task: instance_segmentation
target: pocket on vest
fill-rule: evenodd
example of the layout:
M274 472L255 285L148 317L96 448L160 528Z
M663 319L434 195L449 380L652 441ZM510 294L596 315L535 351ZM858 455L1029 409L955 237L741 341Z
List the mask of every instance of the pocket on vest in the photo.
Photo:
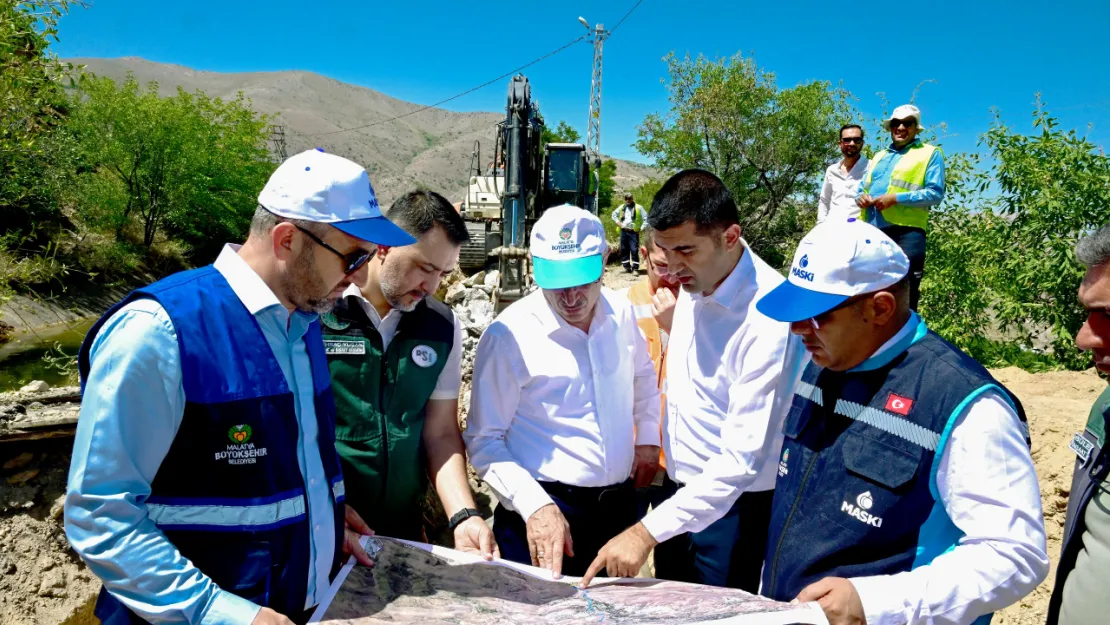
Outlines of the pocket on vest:
M855 534L881 534L885 524L899 525L894 515L902 517L904 513L899 503L914 490L923 451L912 451L893 446L873 437L856 433L847 433L841 448L845 478L834 483L828 506L823 512L824 517ZM895 527L891 531L898 532L903 530Z

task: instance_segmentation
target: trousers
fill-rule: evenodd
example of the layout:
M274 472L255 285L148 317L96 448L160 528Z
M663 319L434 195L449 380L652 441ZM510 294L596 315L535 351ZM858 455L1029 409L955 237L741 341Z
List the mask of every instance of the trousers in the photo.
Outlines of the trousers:
M910 290L910 307L917 312L920 295L920 286L923 275L926 251L926 234L923 229L904 226L886 226L881 230L899 245L907 256L910 262L909 284Z
M562 574L578 576L584 575L602 547L610 540L637 521L635 490L630 480L610 487L581 487L552 482L539 482L565 517L570 527L574 556L563 556ZM494 534L503 559L531 565L531 557L528 547L526 521L516 512L499 504L494 513Z
M627 269L638 270L639 266L639 253L640 245L638 232L622 229L620 237L620 257L622 265Z
M656 578L740 589L752 593L758 592L765 553L774 490L743 493L724 516L700 532L682 534L655 546ZM681 486L667 477L663 486L673 494Z

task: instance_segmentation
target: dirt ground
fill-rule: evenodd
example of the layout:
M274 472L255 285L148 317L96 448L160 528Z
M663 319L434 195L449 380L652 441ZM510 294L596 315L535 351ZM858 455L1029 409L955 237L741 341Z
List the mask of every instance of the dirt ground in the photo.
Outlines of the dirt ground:
M61 508L72 443L70 439L32 443L0 444L0 623L7 625L82 625L93 622L88 615L99 584L69 548L61 526ZM1049 539L1049 554L1054 566L1058 556L1074 456L1067 446L1073 434L1082 428L1091 405L1106 384L1093 371L1032 374L1014 368L993 371L996 376L1022 399L1029 417L1033 446L1033 456L1039 476ZM1042 625L1055 572L1054 568L1047 581L1027 598L996 616L994 622L999 625ZM608 267L605 277L606 286L619 289L636 281L634 276L623 273L619 267Z

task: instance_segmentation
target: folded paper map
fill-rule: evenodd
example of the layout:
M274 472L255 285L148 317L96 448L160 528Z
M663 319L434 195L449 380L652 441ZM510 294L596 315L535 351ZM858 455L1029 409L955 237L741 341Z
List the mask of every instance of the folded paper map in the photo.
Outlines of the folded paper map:
M823 613L817 604L784 604L738 590L651 579L598 578L585 590L577 586L581 578L567 576L554 581L547 570L501 560L488 562L476 556L441 547L386 538L374 538L369 551L379 548L374 568L355 566L353 559L343 568L330 590L330 599L321 604L310 622L337 625L367 625L379 623L422 625L455 624L494 625L598 624L615 625L690 623L727 623L741 625L828 625Z

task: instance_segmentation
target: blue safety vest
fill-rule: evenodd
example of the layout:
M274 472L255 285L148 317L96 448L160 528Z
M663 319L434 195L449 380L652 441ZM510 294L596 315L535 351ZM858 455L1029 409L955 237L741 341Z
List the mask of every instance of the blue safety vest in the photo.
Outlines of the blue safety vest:
M299 426L295 409L295 397L261 329L223 276L212 266L176 274L134 292L110 310L89 330L79 355L82 390L87 380L91 346L102 324L124 305L138 298L155 298L167 312L177 333L186 403L181 425L152 483L151 494L145 501L150 518L181 553L222 589L286 615L304 612L310 563L310 530L304 480L298 463ZM330 577L340 568L344 530L343 482L334 440L335 411L319 322L314 320L305 336L313 377L319 448L334 500L335 551ZM103 589L94 613L105 623L143 622Z
M1023 424L1026 418L1019 402L973 359L921 325L899 346L893 347L894 359L866 371L834 372L810 363L805 370L784 425L784 442L778 470L761 593L776 600L791 601L806 586L825 577L853 577L896 574L922 566L958 544L962 534L947 515L936 488L937 466L956 418L970 402L992 388L1010 398ZM990 622L987 614L975 623Z

